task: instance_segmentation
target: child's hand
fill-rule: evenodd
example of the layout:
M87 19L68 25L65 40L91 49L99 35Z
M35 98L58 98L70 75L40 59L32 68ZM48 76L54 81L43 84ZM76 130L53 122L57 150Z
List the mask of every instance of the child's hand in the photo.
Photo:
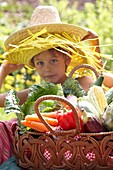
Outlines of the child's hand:
M1 74L6 75L4 76L8 75L13 72L20 69L25 65L21 64L11 64L7 62L4 62L1 66L0 68L1 72Z
M81 40L94 39L98 39L98 34L95 32L89 29L87 29L88 34Z
M6 76L15 71L22 68L24 65L22 64L11 64L7 62L4 62L0 67L0 89L2 85Z
M89 29L87 29L85 30L89 33L82 39L82 41L85 40L89 40L89 43L92 50L93 52L94 50L99 53L100 53L99 40L99 38L97 33ZM102 66L102 61L100 61L101 63ZM97 56L97 58L98 58L98 57ZM100 57L99 56L99 58L100 58Z

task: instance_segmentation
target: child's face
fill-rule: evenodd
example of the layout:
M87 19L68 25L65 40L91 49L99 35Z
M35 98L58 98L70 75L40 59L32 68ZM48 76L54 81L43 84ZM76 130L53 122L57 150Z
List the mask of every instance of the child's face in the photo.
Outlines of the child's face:
M33 60L34 64L35 67L38 73L43 80L57 84L59 83L63 84L66 79L65 71L67 66L69 65L70 61L70 57L67 56L53 49L51 50L49 50L41 53L35 56Z

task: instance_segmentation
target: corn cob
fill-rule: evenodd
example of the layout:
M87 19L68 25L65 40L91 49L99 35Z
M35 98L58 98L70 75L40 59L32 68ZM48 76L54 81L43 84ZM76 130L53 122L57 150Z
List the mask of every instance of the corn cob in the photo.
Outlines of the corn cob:
M106 107L108 107L107 101L103 90L102 87L94 85L89 89L88 93L88 97L89 101L93 104L98 111L99 115L99 118L101 118L104 112Z

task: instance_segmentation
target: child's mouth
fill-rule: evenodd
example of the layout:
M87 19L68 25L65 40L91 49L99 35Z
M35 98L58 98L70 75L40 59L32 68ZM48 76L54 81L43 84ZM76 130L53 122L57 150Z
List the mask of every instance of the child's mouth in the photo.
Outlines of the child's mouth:
M48 75L43 77L47 78L52 78L56 76L54 75Z

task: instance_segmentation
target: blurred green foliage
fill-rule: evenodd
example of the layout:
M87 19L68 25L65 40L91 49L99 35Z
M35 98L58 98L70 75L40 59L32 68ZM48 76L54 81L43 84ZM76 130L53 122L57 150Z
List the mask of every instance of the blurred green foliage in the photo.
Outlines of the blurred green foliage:
M83 9L78 9L78 1L74 1L74 3L70 4L68 0L67 1L63 0L40 0L39 5L52 5L56 6L60 14L60 15L62 22L64 22L90 28L91 29L98 33L100 39L101 49L101 53L112 55L113 53L112 43L113 37L113 21L112 23L113 17L113 1L111 0L97 0L95 4L91 2L86 2ZM29 24L30 17L34 9L33 5L32 7L26 0L24 4L23 2L25 1L10 0L10 3L6 1L1 2L0 9L0 41L0 54L3 54L4 50L4 45L3 45L6 38L12 33L25 27ZM11 89L12 88L16 89L18 91L25 88L30 87L30 86L38 81L37 75L34 70L31 70L27 68L24 68L20 70L15 72L8 76L7 77L3 85L1 92L7 91ZM113 63L113 62L109 61L107 62L109 67L108 69L112 69Z
M10 119L16 118L16 117L15 113L6 114L4 111L4 108L0 108L0 120L6 121L7 120L12 120Z

